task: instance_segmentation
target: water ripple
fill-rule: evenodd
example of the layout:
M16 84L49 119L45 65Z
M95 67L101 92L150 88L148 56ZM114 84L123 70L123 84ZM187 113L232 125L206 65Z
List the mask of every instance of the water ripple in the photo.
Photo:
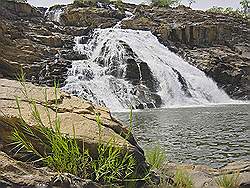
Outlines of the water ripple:
M163 109L157 109L133 113L137 116L137 122L134 127L134 133L142 147L145 147L156 144L160 144L167 152L168 160L178 162L182 162L198 164L205 164L214 167L220 167L230 162L237 160L250 160L250 129L249 118L250 104L242 104L238 105L230 105L209 107L195 108ZM127 123L128 121L128 113L115 113L116 116Z

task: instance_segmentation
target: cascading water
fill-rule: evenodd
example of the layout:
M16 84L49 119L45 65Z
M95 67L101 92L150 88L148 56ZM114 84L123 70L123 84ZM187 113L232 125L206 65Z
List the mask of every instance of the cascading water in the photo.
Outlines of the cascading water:
M150 31L145 31L122 29L115 27L107 29L96 29L93 34L92 38L86 43L82 43L82 37L75 37L76 46L74 50L87 56L87 60L82 60L74 61L72 67L69 71L64 90L89 100L95 103L106 106L115 111L130 107L139 108L163 107L176 106L194 105L214 103L226 103L231 100L222 90L218 89L217 85L201 71L186 62L159 42L155 36Z
M58 6L56 7L48 8L45 13L44 16L46 18L51 21L53 21L59 23L60 23L60 17L61 15L64 11L64 6Z

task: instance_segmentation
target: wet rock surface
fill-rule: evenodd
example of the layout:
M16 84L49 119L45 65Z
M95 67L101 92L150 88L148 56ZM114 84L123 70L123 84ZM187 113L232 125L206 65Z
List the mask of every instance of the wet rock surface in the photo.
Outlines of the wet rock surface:
M191 64L203 71L210 77L217 82L218 86L222 88L232 97L238 99L249 99L249 74L250 58L249 33L250 35L249 21L240 18L219 14L208 13L203 11L193 10L184 6L180 6L174 9L168 8L162 8L146 6L141 5L137 7L131 5L126 7L132 11L134 11L135 16L133 19L122 22L122 28L127 28L145 30L149 30L155 35L156 35L160 42L166 46L172 51L177 53Z
M135 104L132 104L133 107L137 109L153 108L158 107L162 104L161 98L157 93L159 87L159 83L155 77L153 75L148 65L140 59L126 43L121 41L119 44L123 46L125 51L123 59L119 59L119 57L117 57L117 61L122 61L124 63L119 63L117 62L117 63L113 61L108 63L110 68L108 75L109 74L110 74L117 78L121 78L126 80L133 85L133 90L132 88L131 94L134 96ZM124 71L120 66L124 64L126 67ZM108 53L107 52L108 49L104 49L104 52ZM125 72L120 71L122 70Z
M183 55L191 64L204 71L209 77L213 78L220 88L223 88L231 97L239 99L244 99L249 100L249 77L250 63L250 59L237 53L228 47L224 46L217 46L219 47L202 48L194 49L184 52L185 54Z

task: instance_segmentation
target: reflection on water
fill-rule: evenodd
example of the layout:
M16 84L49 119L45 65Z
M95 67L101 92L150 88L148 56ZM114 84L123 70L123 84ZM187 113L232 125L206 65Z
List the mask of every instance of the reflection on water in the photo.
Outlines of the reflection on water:
M157 109L138 112L134 112L134 126L133 131L139 143L142 147L149 147L159 143L166 151L170 161L209 165L213 167L220 167L230 162L237 160L250 160L250 120L249 116L250 106L249 104L243 104L239 105L232 105L208 107L165 109ZM114 115L123 121L128 122L128 113L114 113Z

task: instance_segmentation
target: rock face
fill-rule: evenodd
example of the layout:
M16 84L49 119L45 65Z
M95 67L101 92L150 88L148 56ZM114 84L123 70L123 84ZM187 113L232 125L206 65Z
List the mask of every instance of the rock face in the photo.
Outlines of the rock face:
M26 3L19 2L8 0L1 0L1 7L0 9L2 13L11 17L19 17L17 16L24 17L32 17L30 16L38 17L42 16L40 11L38 9L34 8L30 5Z
M112 117L108 109L102 108L94 105L88 102L62 92L57 96L59 100L58 110L61 121L61 131L73 136L73 125L75 129L77 138L81 139L84 145L89 148L91 153L95 154L97 146L100 140L99 128L96 122L96 114L99 114L103 125L101 136L101 142L108 143L112 138L117 146L123 147L132 152L138 157L138 161L145 161L142 149L137 144L133 136L129 134L128 129L116 119ZM22 93L22 88L18 82L2 79L0 87L1 91L0 98L1 113L0 118L0 131L1 129L0 141L3 142L3 148L9 144L11 131L13 127L8 128L5 122L12 122L13 125L18 124L19 117L18 116L18 111L15 97L20 97L20 108L23 118L28 125L32 126L36 125L30 109L30 105L26 98ZM55 121L55 106L54 102L56 98L54 94L53 88L44 88L32 85L27 83L27 92L30 98L36 101L37 107L41 115L41 119L43 120L43 124L49 127L49 121L46 110L44 91L46 89L48 94L49 112L51 116L51 119ZM7 146L7 150L3 149L6 153L9 148ZM128 136L128 140L123 139Z
M191 64L204 71L208 76L213 78L217 82L218 86L222 88L231 96L238 99L249 99L249 81L250 59L237 53L228 47L226 46L221 46L217 47L212 47L193 49L188 50L184 56L188 60L189 58Z
M76 26L98 28L103 28L112 27L119 21L123 18L125 17L125 13L119 10L114 8L114 5L109 5L105 3L101 4L97 4L89 2L82 3L78 2L71 5L67 6L61 15L61 20L62 24L72 26Z
M129 29L150 30L153 34L157 36L160 42L169 47L173 52L177 53L190 63L206 73L210 77L217 82L218 86L222 88L232 97L236 99L249 99L249 64L250 60L249 51L249 23L245 20L239 18L193 10L182 6L174 9L153 7L144 5L135 5L119 3L114 4L100 3L76 3L65 6L58 5L51 8L45 12L45 9L38 9L25 3L17 3L13 1L1 0L0 15L0 77L15 78L17 73L22 65L29 81L40 84L52 85L55 79L60 81L62 86L67 76L67 71L71 66L72 60L81 60L86 59L86 55L77 53L73 49L75 44L74 39L75 36L84 36L84 42L86 43L91 35L94 28L104 28L111 27L123 19L128 11L136 15L131 19L124 20L120 24L122 28ZM135 74L136 70L130 75ZM146 78L148 81L152 78Z
M250 30L248 21L238 18L218 14L208 13L201 11L195 11L183 6L178 7L174 9L168 8L162 8L146 6L134 7L128 6L127 8L131 10L135 10L135 18L130 20L123 21L122 28L127 28L145 30L149 30L157 36L160 42L169 47L173 52L177 53L190 63L206 73L206 74L217 82L219 87L223 88L231 97L238 99L249 99L249 76L250 57L249 36Z
M71 60L76 58L70 54L74 53L73 49L74 43L74 35L87 35L90 30L89 28L78 28L63 26L58 26L49 20L46 20L40 10L25 3L18 3L11 1L1 0L0 15L0 77L15 79L21 68L21 66L26 74L27 80L40 84L44 84L53 86L54 80L58 80L62 85L67 76L67 71L70 66L71 68ZM79 57L80 59L85 57Z

